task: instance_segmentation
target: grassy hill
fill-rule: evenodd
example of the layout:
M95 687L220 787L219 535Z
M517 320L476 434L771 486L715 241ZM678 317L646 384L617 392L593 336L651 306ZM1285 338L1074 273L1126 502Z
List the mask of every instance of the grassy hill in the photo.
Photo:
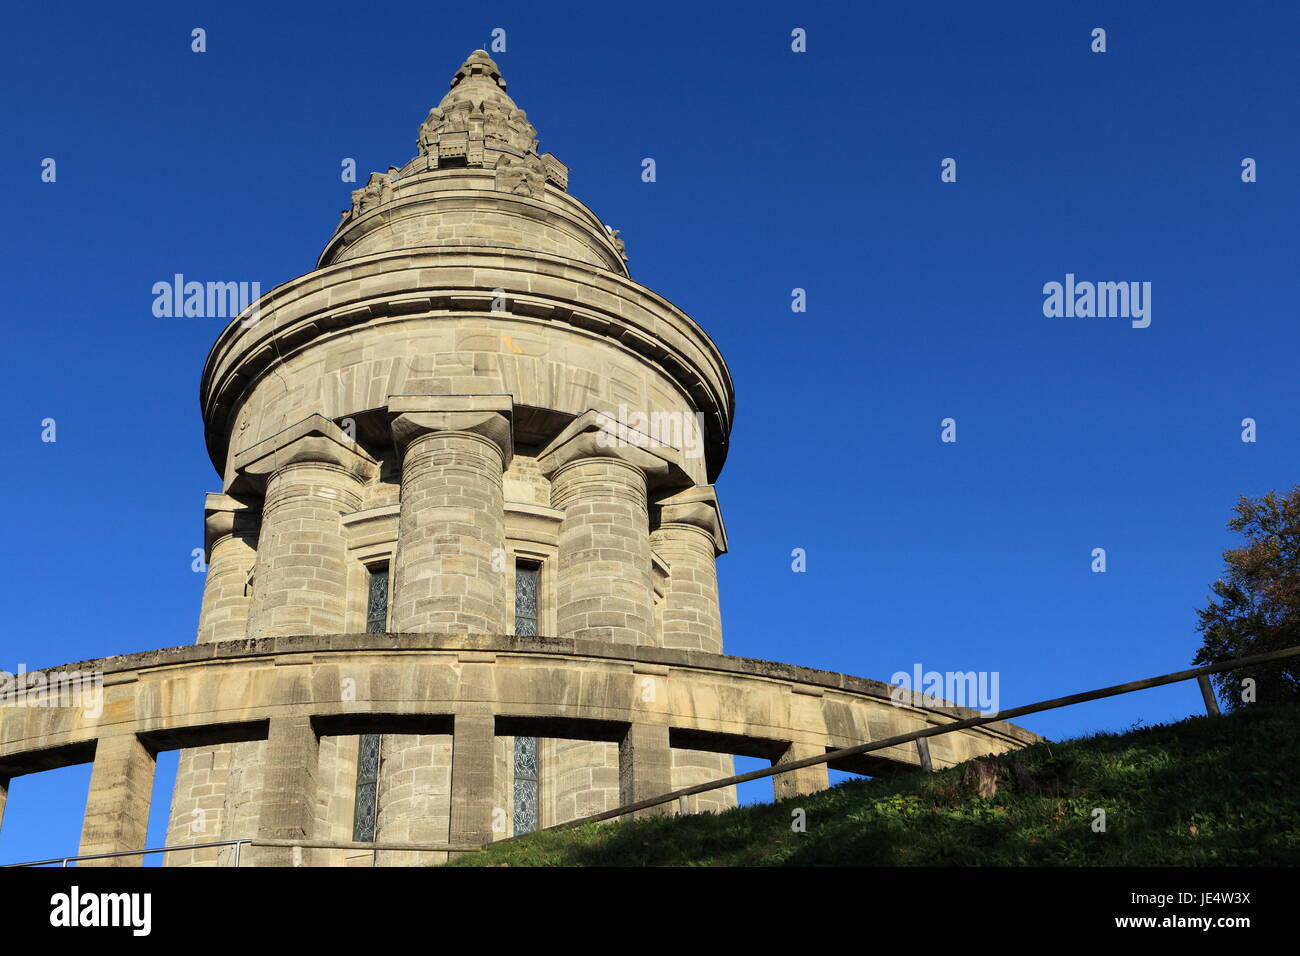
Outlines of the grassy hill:
M535 866L1028 865L1300 865L1300 707L1253 707L1232 716L1192 718L1172 724L1042 744L1001 758L976 761L931 774L916 772L887 779L850 781L814 795L710 814L597 824L555 833L540 833L459 858L451 866ZM799 807L806 812L806 833L791 832L792 812ZM1094 808L1105 809L1106 832L1093 832Z

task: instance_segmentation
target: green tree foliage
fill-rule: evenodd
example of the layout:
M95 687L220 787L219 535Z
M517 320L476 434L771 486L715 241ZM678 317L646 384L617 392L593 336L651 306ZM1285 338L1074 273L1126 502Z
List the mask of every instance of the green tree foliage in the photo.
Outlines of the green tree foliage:
M1283 495L1270 492L1257 499L1241 496L1227 528L1244 536L1245 546L1225 551L1223 576L1212 585L1213 596L1208 606L1197 611L1203 643L1193 663L1205 665L1300 645L1300 485ZM1263 704L1300 700L1300 658L1290 658L1283 661L1226 672L1213 677L1221 698L1229 711L1243 707L1242 682L1248 678L1255 680L1255 701Z

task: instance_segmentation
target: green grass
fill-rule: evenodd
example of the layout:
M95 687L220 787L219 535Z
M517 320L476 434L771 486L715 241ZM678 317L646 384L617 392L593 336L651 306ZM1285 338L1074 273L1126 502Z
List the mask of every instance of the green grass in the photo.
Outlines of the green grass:
M976 771L967 764L930 774L914 772L886 779L849 781L817 794L725 812L596 824L559 832L543 832L458 858L451 866L524 866L1037 865L1041 866L1300 865L1300 706L1252 707L1232 716L1191 718L1177 723L1041 744L993 762L998 792L985 798L976 793ZM791 832L792 815L797 807L806 812L806 833ZM1105 809L1106 832L1093 832L1094 808Z

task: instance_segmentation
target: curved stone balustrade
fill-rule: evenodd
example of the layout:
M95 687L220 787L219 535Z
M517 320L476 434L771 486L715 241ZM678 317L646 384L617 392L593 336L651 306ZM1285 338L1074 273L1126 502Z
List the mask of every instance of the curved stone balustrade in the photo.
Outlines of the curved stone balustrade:
M788 761L974 715L970 710L934 703L900 706L890 701L890 685L842 674L697 651L546 638L410 634L350 634L274 637L170 648L71 664L45 671L103 675L103 707L0 706L0 785L17 775L94 761L81 850L82 854L143 848L155 754L162 750L266 739L266 798L255 835L263 839L312 839L316 799L316 755L320 737L373 733L449 732L453 735L451 843L480 843L492 838L493 735L526 734L619 743L623 803L670 791L670 747ZM929 738L935 767L1027 745L1042 738L1014 725L998 723ZM920 764L912 748L894 748L831 767L875 775ZM808 768L773 778L777 796L825 788L826 768ZM288 848L264 848L253 863L285 866L292 858Z

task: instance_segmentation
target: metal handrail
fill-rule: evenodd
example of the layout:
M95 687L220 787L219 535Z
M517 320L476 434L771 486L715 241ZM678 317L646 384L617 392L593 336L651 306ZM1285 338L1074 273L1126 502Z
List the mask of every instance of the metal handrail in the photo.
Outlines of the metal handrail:
M317 849L354 849L378 852L451 852L462 853L477 852L482 848L478 845L395 843L369 843L354 841L338 842L307 840L255 839L240 840L220 841L146 849L135 851L121 851L54 858L44 860L0 865L0 868L14 868L44 866L58 863L67 868L68 862L136 856L220 847L235 847L231 867L240 867L242 846Z
M59 863L63 867L67 867L68 863L74 861L115 858L131 856L140 856L184 850L232 846L236 848L233 865L238 867L241 845L253 843L251 840L236 840L232 841L219 841L174 847L148 848L137 851L122 851L55 858L44 860L0 865L0 868L10 868L44 866Z
M991 716L967 718L951 723L899 735L868 743L831 751L825 754L776 764L770 767L676 790L585 817L539 829L533 832L558 831L607 820L690 796L758 779L860 755L914 741L921 747L926 745L927 738L1035 713L1194 679L1199 682L1209 713L1218 714L1218 706L1208 682L1208 675L1300 655L1300 645L1285 649L1167 674L1049 700L1001 711ZM495 845L520 839L527 834L496 841Z

